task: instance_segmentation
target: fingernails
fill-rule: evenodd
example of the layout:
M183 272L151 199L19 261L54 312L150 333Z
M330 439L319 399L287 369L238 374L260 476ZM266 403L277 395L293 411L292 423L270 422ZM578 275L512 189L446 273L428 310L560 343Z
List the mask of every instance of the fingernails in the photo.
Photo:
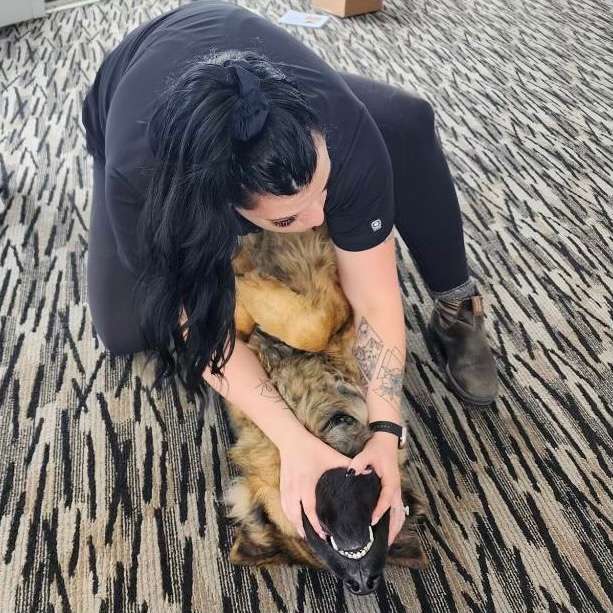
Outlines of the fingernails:
M380 518L381 517L373 517L371 521L371 525L373 526L377 524Z

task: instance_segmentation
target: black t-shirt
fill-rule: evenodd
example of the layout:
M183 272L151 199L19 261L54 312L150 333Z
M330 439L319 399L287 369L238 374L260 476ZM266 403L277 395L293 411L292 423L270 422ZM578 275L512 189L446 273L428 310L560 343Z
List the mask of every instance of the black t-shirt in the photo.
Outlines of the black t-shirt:
M362 102L354 95L340 75L313 52L283 29L250 11L232 4L217 1L188 4L160 16L130 32L118 46L106 56L84 101L82 113L88 152L105 161L106 172L105 181L107 208L121 261L135 273L136 223L146 195L149 173L142 171L153 166L154 160L149 142L148 125L158 94L179 67L191 58L229 49L250 50L264 55L274 62L282 63L296 80L326 129L327 145L332 164L331 179L324 211L331 240L342 249L359 252L383 242L392 230L394 215L392 170L388 152L380 132ZM239 215L243 234L260 229Z

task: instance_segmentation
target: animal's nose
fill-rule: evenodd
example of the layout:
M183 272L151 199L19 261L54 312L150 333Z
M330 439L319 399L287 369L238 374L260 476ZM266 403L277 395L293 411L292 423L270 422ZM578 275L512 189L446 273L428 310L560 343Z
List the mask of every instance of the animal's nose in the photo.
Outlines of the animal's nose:
M377 589L381 580L381 575L375 575L368 578L366 584L369 591L373 591Z
M367 576L362 575L359 580L352 578L346 580L345 582L348 588L352 593L360 595L366 595L376 590L381 580L381 574L377 575Z
M359 582L353 579L349 579L345 581L345 582L350 591L356 594L360 594L361 592L361 586Z

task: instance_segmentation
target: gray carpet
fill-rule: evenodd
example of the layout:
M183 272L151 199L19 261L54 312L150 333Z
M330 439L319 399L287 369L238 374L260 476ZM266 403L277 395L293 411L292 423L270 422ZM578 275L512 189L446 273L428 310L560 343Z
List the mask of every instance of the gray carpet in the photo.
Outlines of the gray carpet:
M232 529L225 517L222 494L235 469L227 463L228 428L222 413L211 410L200 424L195 406L170 382L162 392L151 391L152 376L140 355L112 358L97 339L86 302L85 269L91 196L91 160L86 157L79 115L81 100L104 54L132 27L176 5L177 1L110 0L0 30L0 611L309 612L424 611L611 611L613 341L612 243L613 239L611 9L607 1L533 0L386 0L386 11L358 19L333 19L321 30L290 29L332 64L417 91L433 103L463 207L469 262L487 297L487 323L500 371L501 395L493 409L479 411L463 406L446 388L421 336L431 304L403 246L401 268L408 329L406 390L413 486L427 495L431 516L420 533L431 565L425 570L389 569L385 586L368 598L351 597L330 574L298 568L247 569L230 567L227 558ZM241 2L276 19L291 4L281 0ZM304 0L291 2L292 8L308 9Z

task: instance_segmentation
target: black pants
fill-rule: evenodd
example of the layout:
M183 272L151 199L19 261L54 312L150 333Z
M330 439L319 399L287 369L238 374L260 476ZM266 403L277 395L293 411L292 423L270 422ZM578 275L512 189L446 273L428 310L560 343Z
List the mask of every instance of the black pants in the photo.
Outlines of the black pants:
M359 99L364 103L380 130L390 153L394 177L395 201L395 226L406 244L425 283L431 292L439 294L463 285L469 280L465 251L461 215L457 197L449 170L434 129L434 113L428 103L398 88L343 72L343 77ZM94 158L93 201L89 233L88 272L88 298L94 324L106 348L113 353L129 353L148 349L137 325L132 297L136 277L120 263L106 209L103 160Z

